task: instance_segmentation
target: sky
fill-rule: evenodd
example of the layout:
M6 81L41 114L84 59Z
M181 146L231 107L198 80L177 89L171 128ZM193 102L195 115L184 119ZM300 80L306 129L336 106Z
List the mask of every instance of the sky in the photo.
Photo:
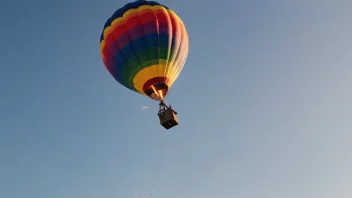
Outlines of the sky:
M157 114L157 103L118 84L105 68L100 56L99 39L105 22L114 11L125 4L128 0L63 0L59 1L37 0L1 1L0 15L0 198L113 198L117 197L140 198L147 195L161 165L158 184L151 198L237 198L334 198L350 198L352 194L352 105L352 36L352 0L221 0L217 1L203 0L159 0L172 9L184 20L189 36L190 51L184 69L170 91L166 99L178 113L180 124L171 130L166 130L160 126ZM150 108L142 110L143 105Z

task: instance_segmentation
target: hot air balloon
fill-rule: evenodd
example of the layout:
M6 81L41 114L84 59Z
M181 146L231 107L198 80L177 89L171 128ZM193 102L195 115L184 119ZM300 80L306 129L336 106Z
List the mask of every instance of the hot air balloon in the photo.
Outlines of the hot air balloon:
M188 55L189 44L187 32L184 24L180 17L171 9L155 1L138 0L133 2L128 3L116 11L105 23L100 39L100 49L102 59L106 68L116 81L125 87L140 94L150 97L151 99L159 101L159 110L158 114L160 123L164 128L168 129L178 125L177 112L167 105L164 100L168 92L182 70Z

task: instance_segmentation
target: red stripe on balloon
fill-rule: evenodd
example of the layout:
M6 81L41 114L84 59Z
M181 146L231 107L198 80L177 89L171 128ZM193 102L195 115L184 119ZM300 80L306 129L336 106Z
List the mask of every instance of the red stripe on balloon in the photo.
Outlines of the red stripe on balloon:
M150 79L146 82L145 83L143 87L143 92L144 90L145 94L150 87L151 86L154 84L161 83L165 82L166 85L169 80L167 77L156 77L151 79Z

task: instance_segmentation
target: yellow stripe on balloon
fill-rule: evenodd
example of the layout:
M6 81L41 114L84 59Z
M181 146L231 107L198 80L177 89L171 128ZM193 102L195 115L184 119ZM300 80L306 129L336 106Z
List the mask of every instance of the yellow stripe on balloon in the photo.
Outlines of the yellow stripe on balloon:
M143 90L143 87L146 82L151 79L158 77L165 77L162 75L165 70L165 67L167 67L163 64L156 64L158 65L153 65L145 68L138 72L134 78L133 80L134 84L135 87L138 92L144 95L146 95ZM176 80L174 75L172 76L165 76L169 78L169 82L166 82L166 83L169 87L170 83L171 83ZM157 71L159 72L154 72Z
M131 17L136 15L145 10L154 10L154 11L166 9L162 6L158 5L152 6L148 5L144 5L134 9L131 9L125 12L122 17L119 17L113 20L111 23L113 25L117 23L123 23L123 22ZM178 16L177 18L179 18Z

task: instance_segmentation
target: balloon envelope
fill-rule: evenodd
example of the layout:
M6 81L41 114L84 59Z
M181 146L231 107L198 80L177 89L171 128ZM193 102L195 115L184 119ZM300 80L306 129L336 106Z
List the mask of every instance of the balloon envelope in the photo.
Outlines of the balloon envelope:
M188 55L188 50L189 44L188 37L184 23L176 13L166 6L154 1L142 1L138 0L127 4L118 10L106 21L100 40L101 56L106 68L115 79L121 84L131 90L150 97L155 100L163 99L172 85L178 77L183 68Z

